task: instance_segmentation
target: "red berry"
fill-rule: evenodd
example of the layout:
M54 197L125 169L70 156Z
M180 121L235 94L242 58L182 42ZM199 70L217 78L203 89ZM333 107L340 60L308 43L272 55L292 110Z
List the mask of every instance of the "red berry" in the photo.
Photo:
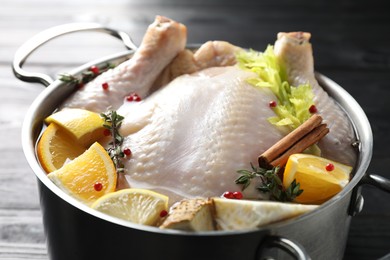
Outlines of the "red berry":
M277 102L275 101L270 101L269 104L270 107L273 108L277 106Z
M126 100L130 102L134 101L138 102L142 100L142 99L138 94L134 93L130 94L130 95L126 97Z
M236 199L242 199L243 198L243 194L241 192L237 191L235 192L233 192L233 197Z
M90 68L90 72L91 70L95 75L99 74L99 68L96 66L91 66Z
M108 129L104 129L103 133L105 137L106 136L110 136L111 135L111 131Z
M77 88L80 89L84 87L84 83L82 82L81 82L77 84Z
M327 171L333 171L335 167L332 163L328 163L325 168Z
M309 109L309 112L313 114L316 113L317 113L317 109L315 105L311 105Z
M225 193L224 191L223 197L227 198L228 199L234 199L234 197L233 192L227 191Z
M167 216L168 212L166 210L162 210L160 213L160 217L164 217Z
M109 88L108 82L107 84L106 82L102 84L103 91L104 90L108 90Z
M131 156L132 153L130 149L129 148L125 148L123 151L123 152L127 157Z
M97 191L101 191L103 187L102 183L98 182L97 181L94 185L94 189Z

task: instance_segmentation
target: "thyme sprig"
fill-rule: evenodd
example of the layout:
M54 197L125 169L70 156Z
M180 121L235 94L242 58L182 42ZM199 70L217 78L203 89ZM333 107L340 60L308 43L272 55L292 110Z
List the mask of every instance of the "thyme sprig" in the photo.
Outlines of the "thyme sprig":
M79 84L81 83L81 79L74 76L70 74L66 73L62 73L60 74L59 75L59 80L61 80L62 81L73 85L74 84Z
M105 122L103 126L108 130L109 130L112 138L111 142L108 143L109 147L106 149L112 160L116 168L117 173L121 173L124 172L124 165L122 159L125 155L121 148L124 138L120 135L119 130L120 127L124 118L124 117L120 115L115 111L110 110L109 112L99 114L103 118Z
M243 185L241 190L245 190L251 183L252 179L257 178L261 178L261 183L256 189L264 193L270 193L271 199L284 202L288 201L292 201L304 191L300 188L300 184L295 180L291 183L287 189L285 189L280 178L278 174L281 167L274 167L271 169L267 169L259 167L256 167L251 163L252 170L240 170L236 171L241 175L235 180L236 185L237 184Z
M72 85L76 85L81 86L91 81L99 75L106 71L115 67L115 64L109 63L105 63L99 66L94 66L98 69L91 69L92 67L88 70L82 72L81 75L77 76L72 75L68 73L60 73L58 79L64 82L68 83Z

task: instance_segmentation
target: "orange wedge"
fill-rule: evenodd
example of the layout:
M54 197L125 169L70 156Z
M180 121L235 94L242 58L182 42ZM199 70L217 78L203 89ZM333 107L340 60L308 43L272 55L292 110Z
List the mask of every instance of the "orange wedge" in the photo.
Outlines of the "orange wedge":
M56 171L50 173L48 176L56 185L72 196L90 206L95 200L108 193L115 191L117 179L117 175L115 167L109 155L103 147L99 143L95 142L91 147L82 154Z
M104 119L98 114L87 110L81 109L77 109L65 109L55 113L46 118L45 121L46 124L55 123L66 131L72 136L81 144L87 148L93 143L104 136L103 134L104 130L103 123L104 125Z
M42 166L47 173L54 171L62 167L67 160L72 160L84 152L86 149L81 145L71 136L65 131L58 126L54 123L51 123L44 131L37 145L37 152L38 158Z
M295 179L297 183L300 183L300 188L303 189L303 193L295 199L295 202L309 204L321 204L335 195L343 189L348 183L350 179L350 175L352 170L351 166L346 165L324 158L307 154L294 154L290 156L286 165L283 177L283 185L286 189L293 181Z

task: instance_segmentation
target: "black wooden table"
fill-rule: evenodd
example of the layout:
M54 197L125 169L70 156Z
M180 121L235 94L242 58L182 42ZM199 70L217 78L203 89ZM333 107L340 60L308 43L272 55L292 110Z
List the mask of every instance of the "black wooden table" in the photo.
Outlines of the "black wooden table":
M187 25L189 42L201 43L210 40L225 40L237 45L262 50L270 43L274 42L278 31L307 31L312 33L316 70L328 76L340 84L360 103L370 120L374 136L374 150L369 172L390 178L390 119L390 9L385 0L357 1L350 0L338 1L317 1L299 0L295 1L255 0L251 1L215 0L186 1L174 0L118 0L102 1L2 0L0 10L0 196L0 259L47 259L44 235L35 178L24 157L21 146L20 133L23 118L31 102L42 91L42 86L20 82L13 76L11 68L14 53L20 45L37 33L52 26L73 22L96 22L130 33L135 43L139 43L147 26L157 14L168 16ZM390 252L390 195L371 187L363 187L365 206L363 212L353 218L344 259L384 259ZM31 56L26 66L29 70L45 72L52 76L96 58L124 50L119 42L106 36L86 33L67 36L55 40Z

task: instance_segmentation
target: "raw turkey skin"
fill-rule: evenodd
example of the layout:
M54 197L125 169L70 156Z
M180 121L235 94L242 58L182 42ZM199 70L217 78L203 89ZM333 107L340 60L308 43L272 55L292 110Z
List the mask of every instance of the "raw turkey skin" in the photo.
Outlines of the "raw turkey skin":
M235 184L235 179L240 176L236 171L240 169L250 169L250 162L256 165L258 156L286 134L286 129L278 128L268 123L267 118L275 115L269 106L269 101L277 99L269 89L256 89L245 81L256 74L244 71L235 66L230 67L210 68L194 74L180 76L163 88L159 90L140 103L132 103L124 104L117 112L125 116L121 129L121 134L126 137L122 147L129 147L132 151L132 158L125 163L127 181L131 187L149 188L168 195L174 200L181 198L221 196L225 191L241 191L241 186ZM256 190L255 182L243 192L246 198L264 198L264 195Z
M351 122L343 110L328 94L319 84L315 77L313 52L311 43L309 41L312 34L305 32L291 32L287 33L279 33L277 41L275 43L275 55L279 58L279 62L286 73L287 79L292 86L298 86L301 84L310 84L313 90L314 96L313 100L317 109L319 114L323 117L323 121L328 125L330 132L319 142L319 146L322 152L322 156L346 164L353 166L356 160L357 154L355 148L351 145L356 139L354 130Z

